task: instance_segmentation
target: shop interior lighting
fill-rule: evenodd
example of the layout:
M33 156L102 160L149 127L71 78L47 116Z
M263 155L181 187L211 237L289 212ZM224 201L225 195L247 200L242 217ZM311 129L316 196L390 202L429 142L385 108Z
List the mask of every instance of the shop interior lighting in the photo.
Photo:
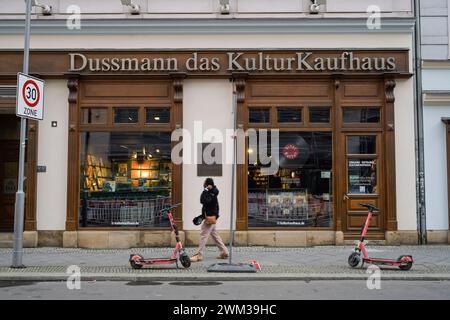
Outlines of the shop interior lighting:
M134 15L140 14L140 6L136 4L133 3L132 0L121 0L122 5L131 7L130 8L130 13Z
M52 7L48 5L38 3L38 1L36 0L32 0L31 3L32 6L35 7L40 7L42 10L42 14L45 15L51 15L52 13Z

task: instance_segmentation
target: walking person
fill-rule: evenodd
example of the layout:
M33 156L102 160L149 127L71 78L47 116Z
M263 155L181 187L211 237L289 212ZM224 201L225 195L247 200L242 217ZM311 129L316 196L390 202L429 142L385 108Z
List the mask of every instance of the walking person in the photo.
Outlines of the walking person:
M226 259L229 254L228 250L216 229L216 222L219 217L219 208L218 197L219 191L215 185L212 178L207 178L203 184L204 189L200 198L200 202L202 205L202 211L203 223L201 224L201 228L198 252L190 258L192 262L197 262L202 260L206 244L210 235L221 252L220 253L217 259Z

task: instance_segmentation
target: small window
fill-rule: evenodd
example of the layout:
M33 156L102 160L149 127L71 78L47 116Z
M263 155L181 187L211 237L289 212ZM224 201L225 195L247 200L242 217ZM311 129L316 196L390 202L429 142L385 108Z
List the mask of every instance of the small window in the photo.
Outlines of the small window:
M330 123L330 108L328 107L309 107L309 122L312 123Z
M138 123L139 121L139 108L134 108L123 107L119 108L115 108L114 111L114 123L122 124L123 122L124 124L131 123Z
M343 110L343 119L344 123L380 123L380 109L375 107L344 107Z
M165 124L170 123L170 108L147 108L146 111L146 123L149 124Z
M107 122L107 115L108 113L106 108L82 108L81 111L81 123L84 124L106 124Z
M249 108L249 123L270 123L270 108Z
M376 136L348 136L347 139L347 153L350 154L376 154Z
M302 121L302 108L284 107L278 107L277 110L277 119L279 123L301 123Z

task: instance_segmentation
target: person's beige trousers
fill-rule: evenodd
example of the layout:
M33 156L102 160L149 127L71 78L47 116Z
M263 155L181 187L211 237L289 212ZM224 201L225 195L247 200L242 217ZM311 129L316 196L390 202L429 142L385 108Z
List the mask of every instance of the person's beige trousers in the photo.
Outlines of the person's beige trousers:
M213 239L215 243L219 249L221 254L225 254L228 255L228 250L216 229L216 225L214 224L206 224L204 221L201 226L201 230L200 235L198 252L197 253L200 258L203 258L204 251L208 240L210 235Z

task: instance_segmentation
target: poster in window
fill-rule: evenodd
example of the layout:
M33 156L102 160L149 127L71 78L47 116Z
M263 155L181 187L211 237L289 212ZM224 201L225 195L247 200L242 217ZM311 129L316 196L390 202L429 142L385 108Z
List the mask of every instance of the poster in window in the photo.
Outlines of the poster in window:
M356 159L352 159L348 161L348 188L349 193L360 194L365 194L376 193L376 175L377 165L376 160Z
M127 163L119 163L118 166L118 174L121 176L127 176L128 171L128 167Z
M277 206L279 206L281 202L280 196L278 195L272 195L274 194L267 196L268 205L272 207Z

